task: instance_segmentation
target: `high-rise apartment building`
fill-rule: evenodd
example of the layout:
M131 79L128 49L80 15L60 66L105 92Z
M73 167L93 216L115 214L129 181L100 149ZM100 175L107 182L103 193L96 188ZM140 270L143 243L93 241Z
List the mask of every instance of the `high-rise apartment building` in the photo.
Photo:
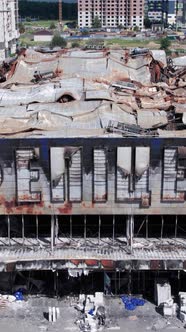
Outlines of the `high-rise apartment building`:
M169 0L168 16L168 24L171 25L175 24L176 22L176 0Z
M168 20L169 2L169 0L147 0L145 1L146 5L145 7L146 11L146 16L153 22L161 22L165 24L167 24Z
M186 0L176 0L176 21L177 27L182 27L186 25Z
M19 36L18 27L18 0L1 0L0 3L0 60L3 60L11 54L15 53L16 49L17 40Z
M178 28L179 27L184 27L186 23L186 0L143 0L145 1L144 8L144 13L145 17L147 17L153 22L161 22L165 24L176 24Z
M78 23L79 27L92 27L95 17L99 17L100 22L102 27L116 27L121 25L125 27L131 27L136 26L143 27L144 11L144 0L78 0Z
M168 23L171 24L176 24L177 28L181 27L185 27L186 23L186 0L169 0L169 8Z

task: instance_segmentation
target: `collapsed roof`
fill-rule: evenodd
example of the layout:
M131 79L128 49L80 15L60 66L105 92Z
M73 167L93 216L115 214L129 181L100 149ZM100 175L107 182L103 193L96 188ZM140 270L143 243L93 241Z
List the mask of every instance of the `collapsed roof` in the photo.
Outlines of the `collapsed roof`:
M60 53L56 55L45 54L29 50L23 54L9 67L0 69L4 72L5 80L0 85L0 136L20 136L28 137L37 135L66 137L77 136L139 136L143 135L158 136L177 135L184 136L186 129L186 74L185 57L179 58L167 63L164 51L155 51L131 54L127 51L112 51L92 52L77 50Z

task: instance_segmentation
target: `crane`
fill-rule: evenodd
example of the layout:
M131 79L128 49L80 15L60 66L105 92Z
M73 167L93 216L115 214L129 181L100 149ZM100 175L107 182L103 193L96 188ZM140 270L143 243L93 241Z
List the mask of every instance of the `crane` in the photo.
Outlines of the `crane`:
M62 26L62 0L59 0L59 25L61 29Z

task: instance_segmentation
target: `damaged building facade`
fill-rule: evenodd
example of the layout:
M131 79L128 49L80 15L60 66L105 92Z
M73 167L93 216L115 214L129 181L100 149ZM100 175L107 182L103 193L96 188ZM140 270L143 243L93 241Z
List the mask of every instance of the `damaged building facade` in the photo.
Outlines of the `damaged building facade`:
M186 187L186 142L185 138L186 120L185 98L186 74L185 60L176 59L168 64L163 51L134 50L130 53L126 51L109 51L93 52L77 50L52 55L29 51L20 56L5 75L0 91L0 133L1 137L0 156L0 291L17 289L21 287L27 292L49 292L60 295L78 292L102 291L115 294L131 292L151 295L155 280L160 277L168 279L172 285L173 292L185 289L186 249L185 245Z

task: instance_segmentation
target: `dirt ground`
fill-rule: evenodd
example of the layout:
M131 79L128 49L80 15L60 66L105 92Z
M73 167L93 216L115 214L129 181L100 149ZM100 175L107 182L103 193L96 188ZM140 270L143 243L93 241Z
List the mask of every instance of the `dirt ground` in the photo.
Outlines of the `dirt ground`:
M80 331L77 325L74 323L78 316L78 312L75 310L73 305L76 303L76 298L64 298L59 300L45 297L29 298L21 302L15 302L8 304L4 307L0 307L0 332L42 332L46 331L51 332ZM126 311L120 298L110 297L105 300L106 314L106 327L101 331L108 331L112 332L116 331L127 332L163 331L170 331L175 332L180 331L185 331L184 326L178 318L172 318L166 319L156 312L154 304L147 301L143 307L138 307L133 311ZM60 317L56 323L49 323L45 316L48 311L48 306L55 306L60 308Z

